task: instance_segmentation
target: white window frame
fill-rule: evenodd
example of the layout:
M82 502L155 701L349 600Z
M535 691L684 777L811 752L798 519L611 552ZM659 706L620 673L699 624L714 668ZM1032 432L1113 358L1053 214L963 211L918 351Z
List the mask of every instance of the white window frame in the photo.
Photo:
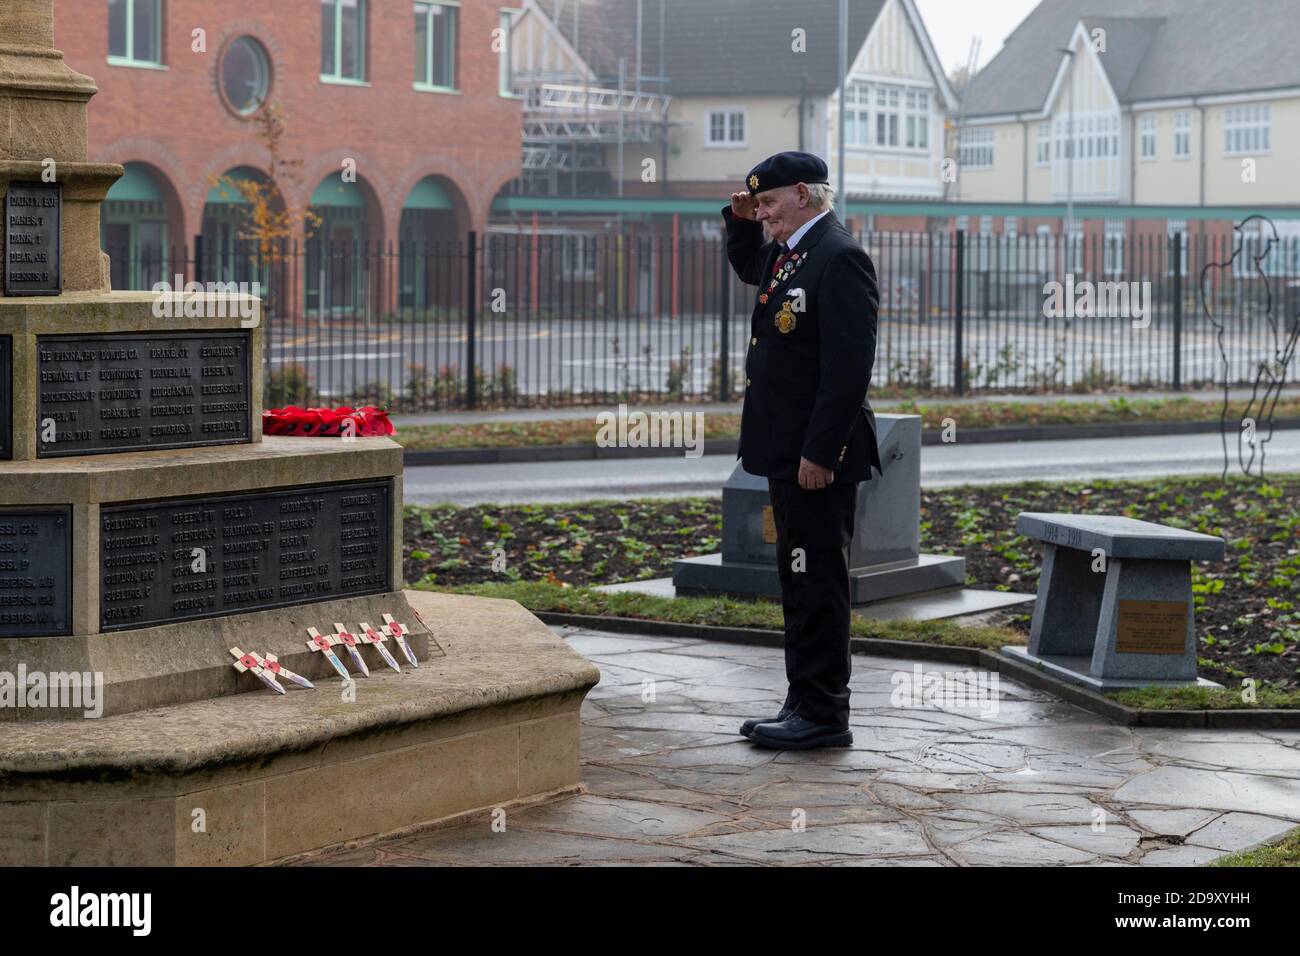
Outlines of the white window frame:
M1265 155L1271 153L1271 105L1267 103L1227 107L1223 112L1224 156L1252 156Z
M958 142L959 167L961 171L976 170L985 170L994 168L995 157L994 150L994 129L990 126L982 127L967 127L959 131Z
M1105 219L1104 223L1103 242L1103 272L1108 275L1118 275L1123 273L1124 267L1124 257L1127 232L1126 221L1122 219Z
M1042 122L1037 125L1036 151L1035 166L1040 167L1047 167L1050 163L1052 155L1052 139L1050 122Z
M847 85L844 105L845 113L845 145L849 148L866 148L872 145L871 99L873 94L872 84L862 80L851 80Z
M901 131L902 103L901 87L884 84L873 84L875 96L874 112L876 119L874 142L877 147L893 149L900 148L902 141Z
M1173 142L1172 155L1175 160L1185 161L1191 159L1191 111L1179 111L1174 114L1173 131Z
M743 108L727 107L719 107L706 110L705 129L705 147L715 149L741 149L748 148L747 136L748 132L747 110ZM720 140L714 138L714 119L721 115L724 138ZM733 139L734 127L733 120L739 116L741 139Z
M931 112L931 96L929 90L918 88L907 88L903 95L905 126L903 141L903 149L928 152L930 148L929 128Z
M125 8L125 35L126 49L125 54L113 54L111 50L111 28L108 37L110 45L107 61L108 65L152 69L166 69L163 59L163 25L165 14L163 0L124 0ZM135 55L135 8L137 4L152 4L157 14L153 23L154 35L153 40L159 56L156 60L137 59Z
M1154 161L1158 158L1157 153L1157 119L1154 113L1146 113L1141 115L1139 122L1140 134L1140 159L1147 162Z
M1167 220L1166 227L1166 241L1171 244L1174 234L1182 234L1182 244L1180 250L1180 274L1187 279L1188 245L1188 223L1186 219L1180 220ZM1167 264L1166 275L1174 275L1173 263L1167 252Z

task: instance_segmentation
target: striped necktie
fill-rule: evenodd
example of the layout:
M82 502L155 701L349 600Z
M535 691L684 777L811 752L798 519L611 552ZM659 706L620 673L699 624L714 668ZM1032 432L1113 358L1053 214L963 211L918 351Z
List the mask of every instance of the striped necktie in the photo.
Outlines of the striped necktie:
M781 246L782 251L775 264L773 271L773 275L779 274L782 266L790 255L789 247L783 243Z

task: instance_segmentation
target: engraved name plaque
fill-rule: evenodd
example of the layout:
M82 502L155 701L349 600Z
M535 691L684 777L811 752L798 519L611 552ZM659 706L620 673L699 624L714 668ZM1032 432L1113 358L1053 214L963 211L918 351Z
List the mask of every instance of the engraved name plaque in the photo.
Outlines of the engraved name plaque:
M62 186L56 183L31 182L11 182L5 195L4 292L9 296L59 295L62 289L61 254Z
M390 481L305 487L279 492L213 496L155 503L106 506L101 509L100 530L101 582L101 631L112 631L390 591L392 490Z
M1145 601L1124 599L1119 602L1119 618L1117 626L1116 653L1173 655L1183 653L1187 645L1188 604L1183 601Z
M65 636L71 633L71 603L72 581L71 554L71 508L22 509L0 508L0 638L47 636Z
M38 338L38 455L43 458L90 454L234 444L251 441L250 340L248 332L207 332L151 335L118 335L89 338L77 336L42 336Z

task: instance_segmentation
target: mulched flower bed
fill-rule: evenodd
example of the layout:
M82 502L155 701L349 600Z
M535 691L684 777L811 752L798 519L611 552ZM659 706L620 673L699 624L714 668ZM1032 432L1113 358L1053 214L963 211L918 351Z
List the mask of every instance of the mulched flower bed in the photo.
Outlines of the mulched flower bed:
M1034 593L1042 554L1038 545L1014 533L1015 517L1021 510L1123 515L1222 536L1229 544L1224 565L1193 565L1193 587L1203 673L1232 686L1245 676L1300 690L1300 476L1288 474L1261 483L1237 478L1225 482L1208 478L1009 486L924 491L922 495L922 550L963 555L967 558L968 586ZM721 537L721 502L715 498L549 505L407 508L405 577L443 587L502 580L545 580L578 587L670 575L674 558L718 551ZM1006 614L1004 622L1027 633L1030 615L1019 611Z

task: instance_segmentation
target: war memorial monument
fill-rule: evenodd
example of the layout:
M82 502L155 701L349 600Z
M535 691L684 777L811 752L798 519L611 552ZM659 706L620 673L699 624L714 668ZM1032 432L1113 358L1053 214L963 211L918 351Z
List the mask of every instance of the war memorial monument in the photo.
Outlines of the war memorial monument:
M0 203L4 204L0 301L0 832L0 865L253 864L578 787L579 706L599 673L514 602L406 592L402 586L402 448L390 438L262 438L262 308L256 297L188 291L160 294L110 291L108 261L100 249L100 205L123 168L86 162L86 109L97 88L54 49L53 0L6 0L0 7ZM327 655L310 650L308 628L330 635L384 627L402 633L419 667L397 653L400 671L372 646L337 647L350 679L340 681ZM274 662L316 686L272 693L230 655L233 647Z

